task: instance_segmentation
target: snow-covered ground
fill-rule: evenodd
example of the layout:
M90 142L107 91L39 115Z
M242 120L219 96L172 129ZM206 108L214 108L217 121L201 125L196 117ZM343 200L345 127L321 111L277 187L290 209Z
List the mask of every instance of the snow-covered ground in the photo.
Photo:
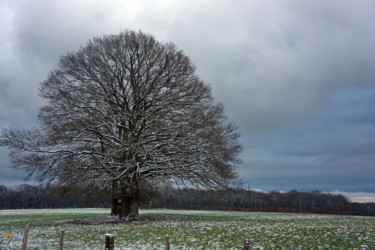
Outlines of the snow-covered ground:
M104 234L110 233L116 235L115 244L117 249L165 249L166 236L170 238L171 249L243 249L243 241L250 238L252 249L354 249L366 244L371 249L375 249L375 217L340 216L334 215L296 214L272 213L238 212L206 211L163 210L144 210L140 212L145 219L132 222L120 223L113 223L113 218L108 217L109 209L48 209L46 210L0 210L0 226L1 238L0 249L19 249L23 240L13 241L5 236L6 232L22 237L24 224L29 224L30 228L28 245L30 249L58 249L61 229L65 232L64 244L66 249L104 249Z

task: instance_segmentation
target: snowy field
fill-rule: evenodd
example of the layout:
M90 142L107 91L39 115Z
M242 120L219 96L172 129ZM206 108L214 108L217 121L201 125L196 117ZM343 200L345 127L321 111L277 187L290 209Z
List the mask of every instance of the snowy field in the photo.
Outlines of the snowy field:
M108 215L110 211L106 209L45 209L41 210L0 210L0 249L19 249L22 244L23 229L26 224L30 226L28 249L59 249L60 230L65 230L64 244L66 249L104 249L104 234L110 233L116 235L115 243L116 249L165 249L165 237L170 237L171 249L243 249L243 243L246 238L251 239L252 249L360 249L360 245L366 245L371 249L375 249L375 217L340 216L336 215L295 214L279 213L239 212L204 211L150 210L141 210L142 219L137 221L116 223ZM9 239L10 233L14 237L20 239L14 240Z

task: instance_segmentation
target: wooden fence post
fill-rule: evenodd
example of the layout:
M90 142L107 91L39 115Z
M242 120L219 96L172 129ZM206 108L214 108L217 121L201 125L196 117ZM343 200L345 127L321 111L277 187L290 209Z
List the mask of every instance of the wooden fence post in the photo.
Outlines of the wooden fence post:
M61 230L60 237L60 250L63 250L64 248L64 242L63 244L64 240L64 230Z
M250 242L252 242L248 239L247 238L244 242L244 250L250 250Z
M27 246L28 240L29 227L27 224L24 229L23 241L22 246L22 250L26 250Z
M168 237L166 237L166 250L170 250L170 238Z
M114 242L115 236L112 234L105 234L105 250L112 250L116 249L113 247L115 247Z

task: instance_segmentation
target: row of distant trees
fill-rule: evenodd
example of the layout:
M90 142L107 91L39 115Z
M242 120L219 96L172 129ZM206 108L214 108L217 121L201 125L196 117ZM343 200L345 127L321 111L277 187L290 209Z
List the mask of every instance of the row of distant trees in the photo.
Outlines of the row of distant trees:
M110 201L104 191L94 187L84 189L80 187L65 188L57 185L33 186L33 185L24 184L12 187L7 187L0 184L0 209L28 209L51 208L77 208L100 207L110 207Z
M151 201L150 207L155 208L186 209L228 210L249 211L286 212L320 213L331 214L375 215L375 203L358 203L350 202L344 195L324 193L320 191L309 191L301 192L294 190L287 192L282 192L274 191L266 193L243 189L208 190L186 189L181 190L172 188L168 188L169 190L161 192L161 195Z
M350 202L347 198L342 195L323 193L319 191L312 191L300 192L293 190L283 193L275 191L267 193L250 190L242 189L208 190L200 190L189 188L179 189L169 186L164 186L152 193L145 193L140 205L144 208L194 209L215 210L254 211L283 212L297 212L364 215L375 216L375 203L358 203ZM65 208L110 207L112 202L108 196L107 191L94 187L87 188L75 187L66 188L57 185L37 186L23 184L12 188L0 185L0 209L19 209L42 208Z

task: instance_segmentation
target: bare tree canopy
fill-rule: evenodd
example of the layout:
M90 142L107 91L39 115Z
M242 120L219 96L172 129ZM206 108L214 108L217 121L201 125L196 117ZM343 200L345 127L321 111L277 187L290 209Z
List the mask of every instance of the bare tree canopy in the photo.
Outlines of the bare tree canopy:
M112 187L113 204L112 213L123 215L134 215L138 214L139 186L153 180L165 179L180 184L187 184L205 187L225 186L236 177L236 166L241 147L238 141L239 134L236 125L227 121L221 104L215 104L209 87L199 79L195 72L195 68L189 58L172 43L159 43L151 35L140 32L125 31L117 35L102 36L94 38L78 51L69 53L61 58L58 68L50 73L47 79L41 83L40 94L47 102L41 109L39 114L40 128L31 131L17 130L3 130L0 136L0 145L9 147L13 167L25 170L30 175L35 175L42 180L56 179L63 184L98 185L105 187ZM119 213L115 207L117 203L122 204L122 209Z

